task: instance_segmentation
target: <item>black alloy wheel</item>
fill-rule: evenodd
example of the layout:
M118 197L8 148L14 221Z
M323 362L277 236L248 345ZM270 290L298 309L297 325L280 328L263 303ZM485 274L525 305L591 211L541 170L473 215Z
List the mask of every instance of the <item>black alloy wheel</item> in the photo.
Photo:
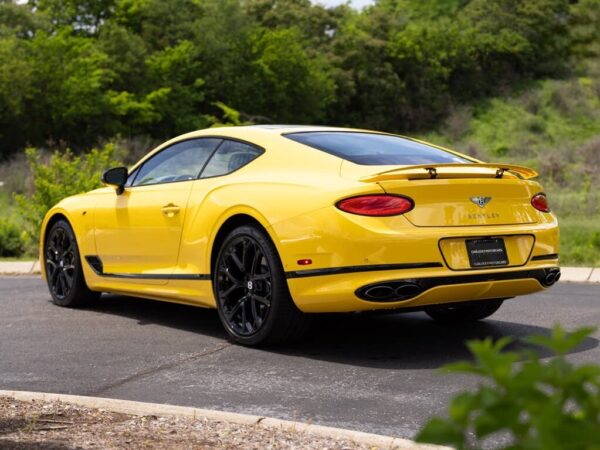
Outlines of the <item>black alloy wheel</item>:
M260 329L270 311L272 291L272 276L264 254L257 241L249 236L239 236L231 241L219 264L217 276L218 281L217 288L222 307L222 311L227 320L230 327L239 335L248 336L253 334Z
M54 303L61 306L77 306L96 299L101 293L90 291L85 282L76 240L71 226L64 220L60 220L53 224L46 237L44 246L45 268L48 287Z
M267 235L256 226L241 226L232 231L225 240L219 251L214 269L213 284L220 319L229 335L234 341L246 345L254 345L286 341L300 336L306 328L308 319L295 305L290 295L278 255L274 246Z

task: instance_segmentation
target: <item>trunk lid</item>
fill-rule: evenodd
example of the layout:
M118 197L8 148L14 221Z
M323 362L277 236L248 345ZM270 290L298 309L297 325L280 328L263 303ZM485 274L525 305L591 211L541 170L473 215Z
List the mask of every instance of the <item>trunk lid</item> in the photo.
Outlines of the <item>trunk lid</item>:
M501 164L475 164L433 164L421 166L406 166L380 172L359 176L360 181L378 183L387 193L408 196L414 200L415 208L404 215L414 226L425 227L482 226L537 223L540 214L531 206L531 199L540 189L538 184L527 180L536 176L536 172L525 167Z

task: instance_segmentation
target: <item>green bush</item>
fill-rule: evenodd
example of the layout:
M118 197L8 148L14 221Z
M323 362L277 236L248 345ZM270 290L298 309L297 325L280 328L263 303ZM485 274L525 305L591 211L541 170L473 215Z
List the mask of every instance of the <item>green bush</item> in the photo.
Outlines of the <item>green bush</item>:
M38 150L31 148L26 150L27 159L29 163L33 180L33 193L28 195L24 194L15 195L19 213L25 224L25 230L33 244L37 243L41 224L46 212L63 198L92 190L101 186L100 178L103 171L112 166L118 165L115 156L116 147L112 144L108 144L100 149L94 149L88 153L80 156L74 156L68 149L64 152L55 152L48 160L44 160Z
M22 232L18 225L6 219L0 219L0 257L17 257L22 255L24 251L24 243L22 237Z
M439 444L451 445L458 449L491 448L490 437L502 442L494 448L555 450L574 449L600 449L600 366L596 364L576 366L568 361L566 354L582 343L594 329L582 328L568 335L560 326L554 326L551 336L536 336L526 339L529 343L549 350L558 356L544 362L534 351L503 351L512 339L505 337L495 342L490 338L480 341L470 341L467 345L475 357L474 362L459 362L446 367L448 371L474 374L484 378L484 382L474 391L460 393L451 400L448 410L448 418L435 417L429 421L417 436L417 441Z

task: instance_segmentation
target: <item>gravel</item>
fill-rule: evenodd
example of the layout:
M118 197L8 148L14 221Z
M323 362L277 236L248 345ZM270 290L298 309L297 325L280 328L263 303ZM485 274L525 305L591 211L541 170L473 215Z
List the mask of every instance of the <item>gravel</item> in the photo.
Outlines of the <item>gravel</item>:
M283 430L269 429L255 425L242 425L205 419L177 417L137 416L111 412L100 409L86 408L64 403L38 401L24 402L0 396L0 449L30 450L103 449L252 449L325 449L338 450L371 449L367 446L343 440L323 438L306 433Z

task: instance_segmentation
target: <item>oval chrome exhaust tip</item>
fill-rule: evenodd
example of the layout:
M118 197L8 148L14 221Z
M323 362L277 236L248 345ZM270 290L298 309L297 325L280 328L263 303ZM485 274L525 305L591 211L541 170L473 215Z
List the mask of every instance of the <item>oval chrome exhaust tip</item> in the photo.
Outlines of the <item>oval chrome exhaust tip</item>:
M561 277L561 273L559 269L551 269L546 272L546 273L544 278L542 282L543 285L547 287L551 286L557 282L560 278Z
M407 300L416 296L423 292L423 287L416 283L409 281L390 281L392 282L378 283L365 286L356 290L356 295L360 298L364 300L376 302L391 302Z
M390 286L381 284L383 285L375 285L370 287L364 291L364 295L370 299L376 300L381 299L385 299L389 298L394 295L394 289Z
M423 289L419 285L412 283L402 283L395 289L395 293L398 297L403 299L410 298L414 297L421 293Z

